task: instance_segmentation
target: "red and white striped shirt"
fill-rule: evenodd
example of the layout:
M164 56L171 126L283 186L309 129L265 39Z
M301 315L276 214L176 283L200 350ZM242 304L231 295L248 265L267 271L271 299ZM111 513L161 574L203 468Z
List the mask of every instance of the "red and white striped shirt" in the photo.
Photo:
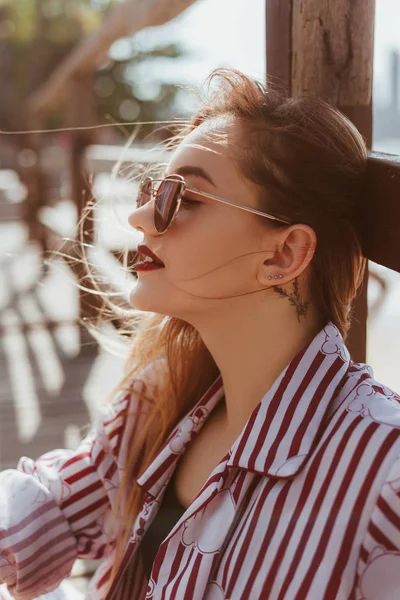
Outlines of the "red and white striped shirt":
M139 542L160 508L163 495L179 458L224 394L221 375L175 428L149 467L137 480L147 493L128 544L112 594L113 600L400 600L400 397L374 379L370 366L352 362L337 328L329 323L300 354L291 361L255 408L237 440L210 475L200 492L162 543L155 558L150 581L144 575ZM76 452L65 450L50 451L35 462L22 458L17 469L0 473L0 576L15 599L27 600L54 588L69 574L76 557L104 558L90 585L88 600L103 600L113 562L115 534L109 520L129 443L142 423L137 380L129 394L120 395L101 413L92 431ZM154 363L154 382L156 391L157 375Z

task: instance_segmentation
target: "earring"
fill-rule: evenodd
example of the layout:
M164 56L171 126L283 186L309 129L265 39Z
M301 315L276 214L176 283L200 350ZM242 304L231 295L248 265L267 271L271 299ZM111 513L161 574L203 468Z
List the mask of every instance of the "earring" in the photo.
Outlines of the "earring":
M283 278L283 275L281 274L278 275L270 276L267 277L268 280L276 279L280 278L279 279Z

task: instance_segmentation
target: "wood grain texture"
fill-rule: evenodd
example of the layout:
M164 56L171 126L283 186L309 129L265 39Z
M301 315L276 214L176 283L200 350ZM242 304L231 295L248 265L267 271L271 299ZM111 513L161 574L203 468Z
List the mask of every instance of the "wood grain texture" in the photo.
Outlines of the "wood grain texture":
M375 0L337 0L333 2L328 0L293 0L292 43L292 92L294 96L301 94L309 94L328 97L338 106L367 106L371 103L372 87Z
M272 78L286 88L292 96L307 95L325 98L333 102L356 126L365 138L368 149L372 144L372 88L375 0L284 0L280 3L276 0L266 0L267 28L267 76ZM379 179L374 180L375 195L360 201L360 220L362 224L363 246L367 257L379 256L381 264L395 264L390 258L396 248L383 236L385 225L380 226L380 237L373 235L376 217L375 210L379 210ZM366 326L368 313L367 296L368 273L354 307L354 323L349 338L349 347L353 360L366 362ZM386 217L381 217L379 222L384 223ZM393 199L396 192L391 188Z
M292 62L292 6L293 0L270 0L266 2L266 43L267 55L266 59L268 76L271 81L284 87L290 94L292 82L291 78Z
M362 201L359 212L359 220L358 224L361 234L364 255L373 261L395 271L400 272L400 253L399 249L400 239L400 157L388 154L376 152L371 152L369 158L369 164Z

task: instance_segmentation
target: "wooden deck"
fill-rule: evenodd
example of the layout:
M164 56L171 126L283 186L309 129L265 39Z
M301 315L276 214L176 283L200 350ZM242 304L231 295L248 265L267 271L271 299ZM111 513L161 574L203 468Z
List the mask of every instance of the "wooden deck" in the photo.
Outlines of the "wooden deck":
M74 447L88 426L97 407L106 397L121 376L123 361L100 350L92 338L74 322L77 316L77 290L69 272L62 261L54 264L47 274L43 272L36 248L27 244L23 226L17 222L0 226L0 414L0 468L14 467L18 457L23 455L35 458L44 452L57 447ZM44 324L47 319L60 323L49 331Z
M73 322L77 315L77 291L70 274L62 261L55 263L47 274L43 273L37 249L27 243L24 226L17 222L0 223L0 469L14 468L22 455L34 458L55 448L75 448L87 430L97 408L122 376L123 360L100 350L93 340ZM77 561L70 581L81 590L86 589L89 574L93 572L96 565L95 561ZM50 331L42 324L46 319L57 320L59 324Z

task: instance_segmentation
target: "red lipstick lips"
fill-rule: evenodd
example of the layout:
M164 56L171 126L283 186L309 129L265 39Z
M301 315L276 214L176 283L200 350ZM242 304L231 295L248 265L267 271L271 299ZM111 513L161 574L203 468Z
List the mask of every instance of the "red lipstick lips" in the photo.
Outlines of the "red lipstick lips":
M143 262L135 264L133 268L136 271L145 271L158 270L164 268L164 266L153 263L150 263L146 261L147 262Z
M147 271L159 269L166 267L162 262L146 245L140 244L137 248L138 253L143 257L148 257L153 260L146 259L135 264L133 267L136 271Z
M165 266L163 262L145 245L143 244L139 244L137 248L137 250L142 257L148 256L153 259L154 262L159 265L164 266Z

